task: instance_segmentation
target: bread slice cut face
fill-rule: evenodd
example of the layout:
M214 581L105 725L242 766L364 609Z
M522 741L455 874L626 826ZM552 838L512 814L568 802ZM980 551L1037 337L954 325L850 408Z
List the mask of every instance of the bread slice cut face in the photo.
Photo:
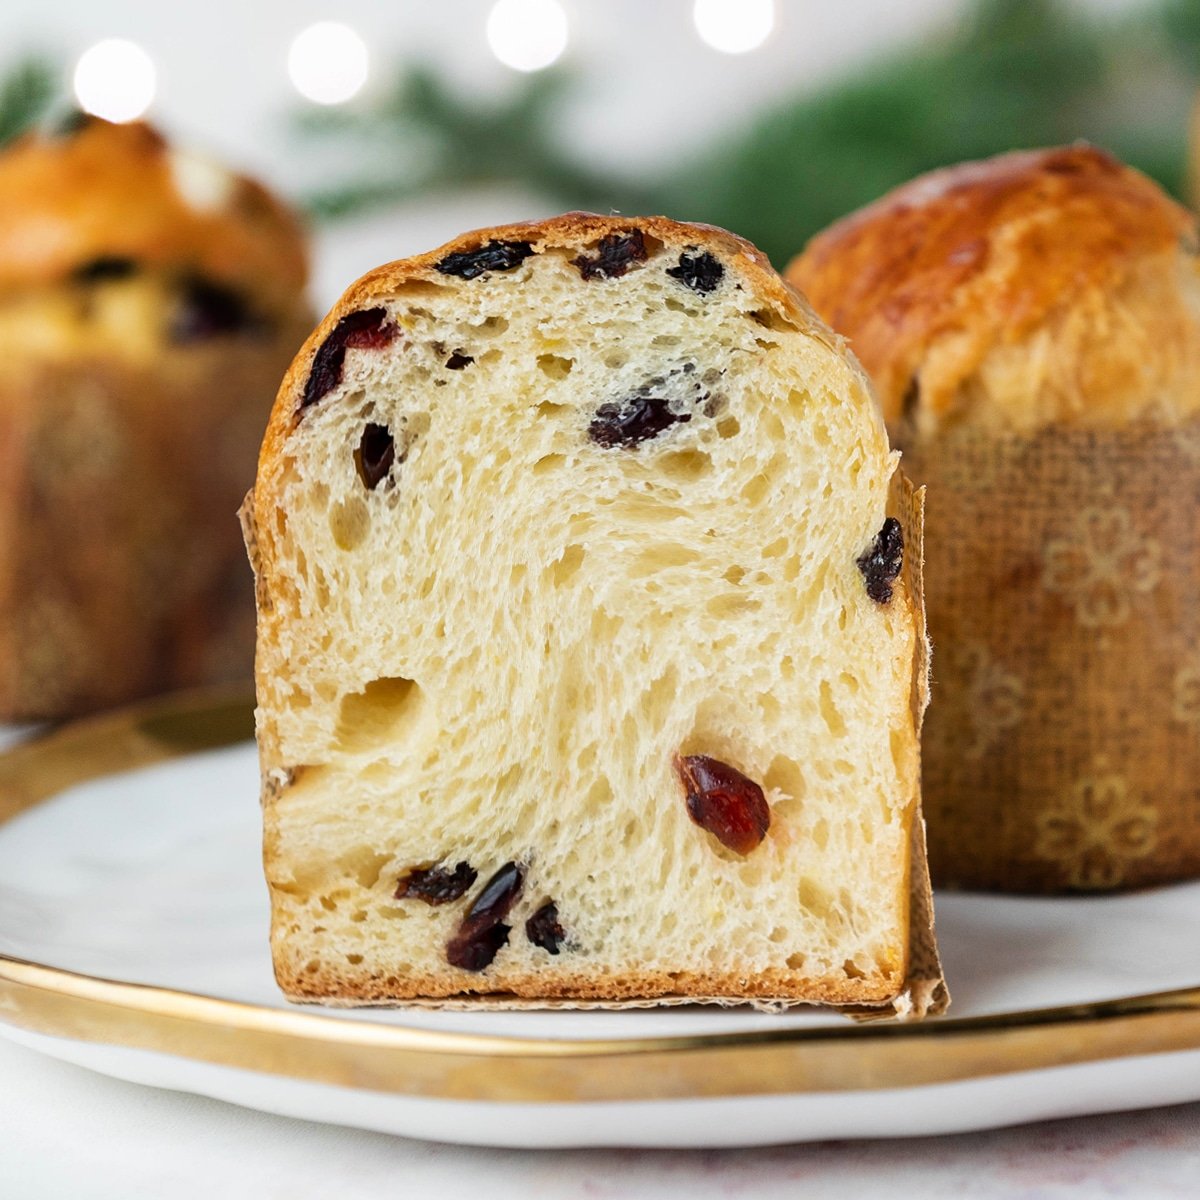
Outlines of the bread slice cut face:
M486 996L514 1002L637 1003L656 999L884 1004L903 990L908 965L910 856L918 813L918 746L913 689L923 646L918 597L903 564L905 535L886 507L896 462L859 366L753 247L719 230L667 220L575 215L470 234L433 253L379 268L352 286L301 351L276 402L244 520L258 581L258 714L275 973L289 997L351 1004Z

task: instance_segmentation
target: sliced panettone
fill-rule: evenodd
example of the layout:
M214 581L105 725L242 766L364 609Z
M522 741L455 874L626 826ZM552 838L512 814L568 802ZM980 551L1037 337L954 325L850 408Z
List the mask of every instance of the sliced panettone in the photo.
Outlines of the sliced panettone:
M347 1003L484 996L516 1002L636 1003L657 999L868 1004L919 1014L944 999L930 935L918 799L918 728L924 693L918 526L861 371L754 248L722 231L667 220L570 216L471 234L433 253L379 268L351 287L296 359L277 399L244 518L258 580L258 711L275 972L289 997Z

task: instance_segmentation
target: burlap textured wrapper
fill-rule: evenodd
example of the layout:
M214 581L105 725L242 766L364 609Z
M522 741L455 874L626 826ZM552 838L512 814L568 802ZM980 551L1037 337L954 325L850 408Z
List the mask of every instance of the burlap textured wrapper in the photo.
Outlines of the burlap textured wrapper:
M1150 885L1200 875L1200 423L1168 427L1137 426L1097 431L1051 427L1027 437L958 429L905 450L905 470L928 487L926 605L935 652L932 703L923 741L924 798L933 878L938 885L1032 892L1097 891Z

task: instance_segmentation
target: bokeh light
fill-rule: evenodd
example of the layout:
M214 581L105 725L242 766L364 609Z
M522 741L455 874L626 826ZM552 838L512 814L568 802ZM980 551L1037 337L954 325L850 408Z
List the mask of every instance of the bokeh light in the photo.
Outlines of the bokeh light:
M568 24L565 11L556 0L498 0L489 13L486 29L487 41L496 58L509 67L526 72L536 71L552 64L561 56L568 42Z
M84 111L114 122L129 122L144 114L154 99L157 82L156 67L147 52L135 43L125 39L109 38L94 44L81 55L75 67L73 86L77 101Z
M346 102L359 93L367 81L369 66L368 51L365 42L355 30L340 22L322 21L309 26L296 36L291 45L288 56L288 74L295 88L307 99L323 105L334 105Z
M774 0L694 0L693 19L698 34L706 44L719 51L730 54L740 54L756 49L764 43L774 27L775 11Z

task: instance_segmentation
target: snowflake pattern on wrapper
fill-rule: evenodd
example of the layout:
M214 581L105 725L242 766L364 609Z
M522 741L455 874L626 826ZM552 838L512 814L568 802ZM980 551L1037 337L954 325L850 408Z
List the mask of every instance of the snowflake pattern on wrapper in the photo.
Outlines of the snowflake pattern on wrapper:
M1043 585L1047 591L1061 595L1073 608L1078 624L1091 628L1123 626L1131 613L1136 596L1152 592L1161 579L1161 547L1157 541L1139 536L1126 509L1090 507L1080 511L1067 535L1048 540L1043 551Z
M1131 865L1150 854L1157 844L1158 814L1154 807L1132 792L1125 778L1114 773L1081 778L1054 809L1037 816L1034 854L1059 866L1066 885L1079 890L1103 890L1120 886Z
M1192 727L1200 735L1200 656L1177 670L1172 681L1172 715L1175 721Z
M1003 734L1018 725L1022 719L1025 694L1021 680L993 658L985 646L976 643L961 653L962 675L966 680L967 713L974 736L963 752L965 757L974 760L982 758L989 749L998 744Z

